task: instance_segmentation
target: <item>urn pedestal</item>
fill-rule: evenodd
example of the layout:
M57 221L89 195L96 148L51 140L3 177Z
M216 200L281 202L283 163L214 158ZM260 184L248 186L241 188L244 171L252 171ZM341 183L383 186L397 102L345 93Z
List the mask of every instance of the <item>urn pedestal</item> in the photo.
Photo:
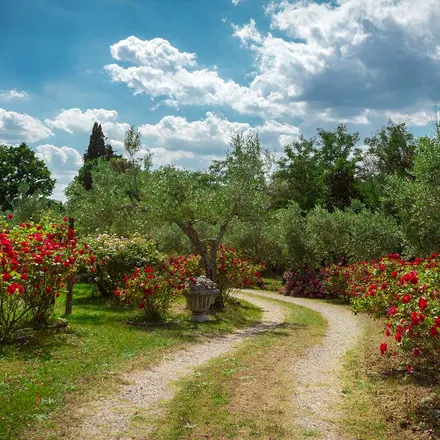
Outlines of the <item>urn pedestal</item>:
M207 314L219 293L218 289L216 287L215 283L203 276L194 279L188 282L186 286L186 292L184 293L187 303L187 307L192 313L190 320L194 322L206 322L210 320Z

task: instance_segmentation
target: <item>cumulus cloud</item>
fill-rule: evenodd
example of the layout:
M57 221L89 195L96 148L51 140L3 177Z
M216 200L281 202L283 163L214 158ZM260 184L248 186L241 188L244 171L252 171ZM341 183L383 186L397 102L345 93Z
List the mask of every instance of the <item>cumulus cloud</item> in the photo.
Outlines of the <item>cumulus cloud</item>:
M6 143L10 143L14 144L24 142L35 142L50 137L54 133L39 120L29 115L6 110L0 107L0 141Z
M440 29L437 25L440 18L440 10L437 0L420 0L416 2L409 0L343 0L319 3L307 0L296 2L273 2L266 11L273 28L286 33L288 38L279 39L269 36L255 52L260 61L260 71L256 79L266 84L281 85L294 84L297 100L306 101L311 108L348 106L356 108L396 109L410 104L417 100L426 100L440 85L440 61L433 56L436 52L436 45L440 36Z
M155 38L151 40L142 40L134 36L131 36L118 42L110 47L111 54L114 59L120 61L126 61L140 65L147 65L153 68L161 69L174 68L177 66L194 66L196 63L195 58L195 54L191 53L181 52L170 44L167 40L160 38Z
M178 50L165 40L161 40L163 45L167 46L167 51L154 52L151 47L157 45L151 40L143 41L130 37L113 45L111 51L112 55L117 61L130 62L137 65L127 67L116 64L105 65L105 69L113 82L123 82L136 94L146 94L153 98L162 99L164 104L173 107L177 107L181 105L195 105L224 106L229 107L241 113L245 113L261 115L268 113L274 114L286 111L277 104L277 95L270 94L263 96L257 87L254 91L248 87L242 86L231 80L222 78L215 69L201 68L197 65L195 56Z
M237 6L243 1L241 0L232 0L232 4L235 6Z
M67 186L73 179L82 165L83 161L81 156L77 150L73 148L65 146L60 147L49 144L44 144L37 146L36 151L37 156L44 161L56 180L56 186L52 197L57 200L65 201L64 191Z
M247 84L242 84L220 76L215 68L200 67L194 53L180 51L164 39L141 40L132 36L111 46L111 54L118 63L105 66L111 80L124 83L136 94L146 94L164 104L177 108L188 105L218 106L232 109L242 114L287 121L297 118L315 118L321 114L325 117L331 108L332 117L347 121L358 118L357 123L366 123L365 110L400 113L403 108L417 105L422 109L440 88L440 48L438 44L440 36L438 0L341 0L322 2L307 0L296 1L276 0L266 8L266 16L276 33L261 33L254 19L243 25L233 25L233 34L245 49L250 50L254 58L253 74Z
M248 123L234 122L208 111L203 119L189 122L185 117L171 116L164 117L156 124L146 124L139 127L144 144L151 148L158 147L173 151L185 151L200 154L221 156L227 148L233 135L239 133L258 133L264 145L278 150L299 136L299 127L270 120L258 125L252 126Z
M232 23L232 27L234 30L233 36L239 38L243 46L247 47L250 41L260 43L264 40L261 34L257 29L255 20L251 18L250 23L243 26L238 26Z
M71 109L63 110L53 119L46 119L45 124L53 128L63 130L73 135L90 133L94 123L96 122L101 123L105 135L110 138L116 141L120 141L124 139L125 133L130 126L128 123L117 122L118 112L114 110L98 109L87 109L85 112L78 108L73 108Z
M3 101L8 101L16 99L23 99L28 97L28 94L24 91L17 91L16 89L13 89L9 90L0 90L0 100Z

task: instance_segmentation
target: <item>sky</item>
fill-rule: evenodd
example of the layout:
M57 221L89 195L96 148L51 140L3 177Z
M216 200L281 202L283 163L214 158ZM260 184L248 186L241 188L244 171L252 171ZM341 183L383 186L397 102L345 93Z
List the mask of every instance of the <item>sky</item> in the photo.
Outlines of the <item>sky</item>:
M122 152L125 130L134 123L142 135L143 152L152 151L155 166L171 164L192 169L205 169L212 160L222 158L234 133L258 133L265 148L281 153L284 146L301 136L315 136L317 128L331 129L341 122L364 137L372 134L390 120L406 123L416 135L431 134L434 106L440 99L440 0L59 0L0 0L0 143L11 145L27 142L45 162L57 180L53 198L64 201L64 190L80 168L93 124L97 120L116 151Z

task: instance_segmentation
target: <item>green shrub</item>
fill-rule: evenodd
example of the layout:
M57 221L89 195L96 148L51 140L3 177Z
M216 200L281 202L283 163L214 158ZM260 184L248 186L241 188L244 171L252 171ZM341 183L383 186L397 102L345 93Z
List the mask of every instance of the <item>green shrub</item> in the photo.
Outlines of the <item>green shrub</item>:
M134 268L141 268L152 265L156 267L160 263L165 261L165 255L159 252L155 242L136 233L128 238L114 235L102 234L96 237L90 236L87 240L95 255L99 263L96 271L94 275L94 279L102 295L107 296L112 295L115 290L123 285L125 277L133 273Z

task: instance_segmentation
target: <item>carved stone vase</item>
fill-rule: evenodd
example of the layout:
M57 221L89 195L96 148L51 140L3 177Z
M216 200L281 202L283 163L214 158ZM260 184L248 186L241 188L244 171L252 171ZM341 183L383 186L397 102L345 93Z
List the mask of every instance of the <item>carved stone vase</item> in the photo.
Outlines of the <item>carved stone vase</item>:
M194 278L186 283L186 287L184 295L187 302L187 307L192 313L190 320L196 322L206 322L210 320L207 314L215 299L220 294L215 283L204 276L199 276L201 277Z

